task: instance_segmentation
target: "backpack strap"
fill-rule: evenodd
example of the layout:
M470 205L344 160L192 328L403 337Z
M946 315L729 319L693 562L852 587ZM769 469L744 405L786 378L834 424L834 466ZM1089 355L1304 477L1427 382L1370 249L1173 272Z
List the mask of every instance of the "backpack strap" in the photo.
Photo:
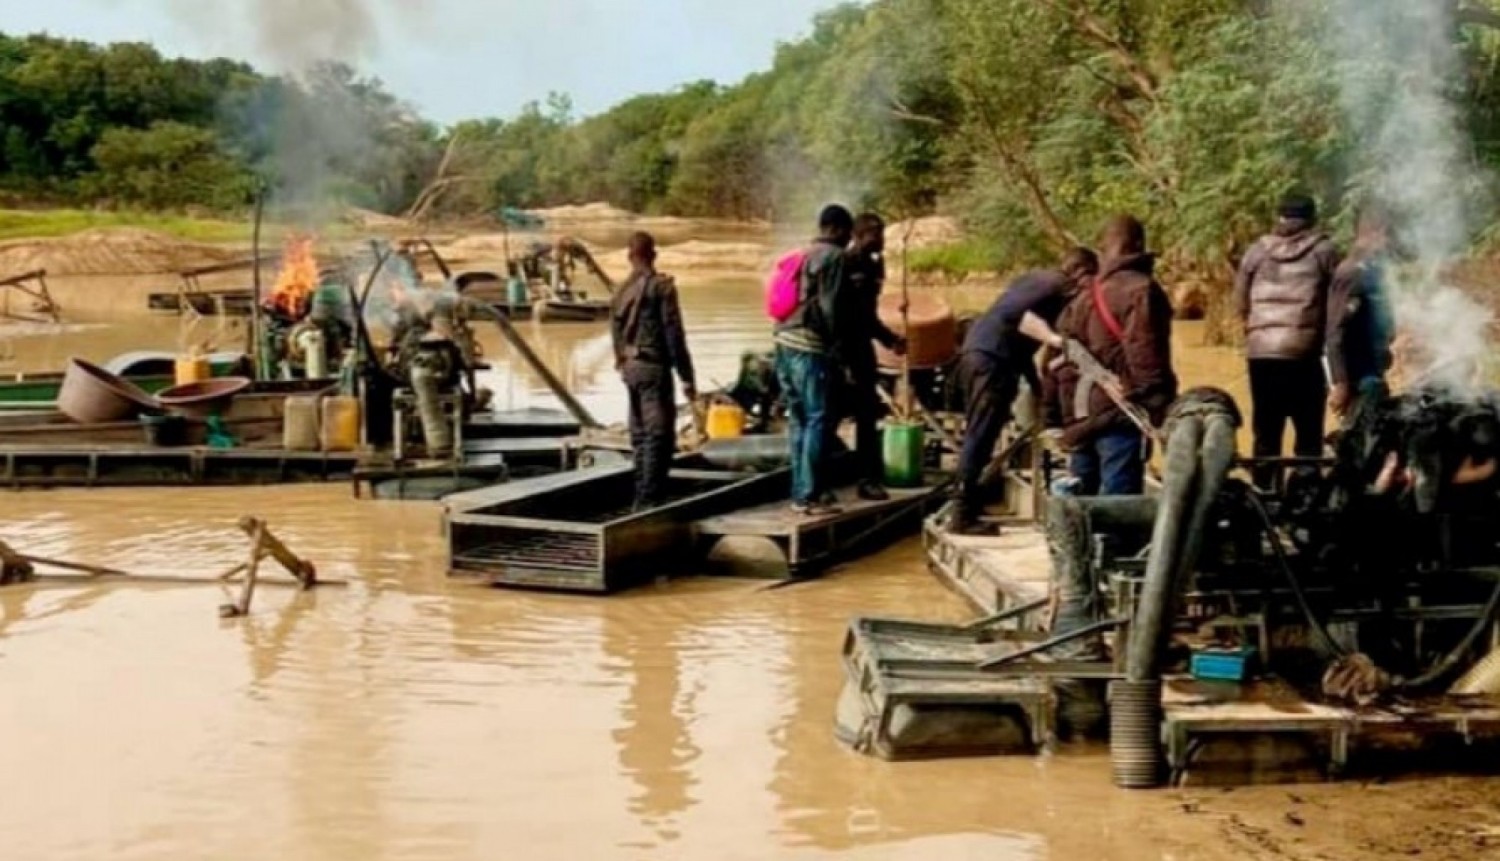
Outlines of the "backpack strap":
M1095 278L1091 290L1094 307L1105 327L1117 341L1123 341L1124 335L1124 327L1108 306L1104 294L1104 283L1102 278Z

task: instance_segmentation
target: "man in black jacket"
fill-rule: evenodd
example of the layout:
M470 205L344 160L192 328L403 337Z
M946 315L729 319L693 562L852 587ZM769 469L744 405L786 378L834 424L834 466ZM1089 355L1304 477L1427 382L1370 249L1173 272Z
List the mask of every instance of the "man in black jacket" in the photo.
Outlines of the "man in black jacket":
M635 507L642 510L665 502L666 483L676 445L676 400L672 377L673 370L681 380L689 402L696 397L694 369L688 348L675 283L655 270L656 251L653 236L639 231L629 241L628 252L632 270L631 278L612 298L610 318L616 365L627 388L629 403L629 423L636 475Z
M1038 399L1042 392L1035 357L1043 343L1038 336L1059 337L1050 330L1076 292L1098 271L1098 258L1090 249L1078 248L1067 253L1057 270L1040 270L1024 274L1011 283L982 317L971 326L962 348L955 378L965 396L966 431L959 463L959 484L953 530L959 534L983 532L979 519L982 507L981 478L992 457L1002 430L1011 417L1012 404L1018 394L1020 381L1025 379Z
M840 296L843 307L839 314L840 327L836 334L835 353L843 368L845 386L840 411L855 421L855 448L860 474L859 495L866 500L882 501L890 498L883 486L884 466L878 424L881 408L877 390L878 370L874 346L876 342L900 355L905 349L905 341L880 320L878 308L885 275L883 255L885 223L876 213L864 213L855 219L853 236L846 262L848 285Z

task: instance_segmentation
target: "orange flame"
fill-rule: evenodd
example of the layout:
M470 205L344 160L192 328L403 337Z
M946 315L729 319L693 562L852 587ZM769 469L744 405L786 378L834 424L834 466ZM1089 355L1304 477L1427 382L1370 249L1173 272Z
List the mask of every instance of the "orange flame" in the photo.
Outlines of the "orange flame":
M319 283L319 273L317 261L313 251L314 236L291 236L287 242L277 280L266 302L268 308L291 319L298 320L306 315L312 295Z

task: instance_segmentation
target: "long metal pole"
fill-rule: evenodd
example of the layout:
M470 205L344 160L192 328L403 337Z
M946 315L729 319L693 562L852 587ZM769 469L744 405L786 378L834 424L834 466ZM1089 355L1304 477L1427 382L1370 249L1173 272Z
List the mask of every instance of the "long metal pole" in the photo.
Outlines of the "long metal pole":
M265 379L264 366L265 357L261 355L263 341L261 255L261 236L264 207L267 190L266 184L262 181L256 184L252 236L252 294L250 340L247 351L252 358L252 369L258 379Z

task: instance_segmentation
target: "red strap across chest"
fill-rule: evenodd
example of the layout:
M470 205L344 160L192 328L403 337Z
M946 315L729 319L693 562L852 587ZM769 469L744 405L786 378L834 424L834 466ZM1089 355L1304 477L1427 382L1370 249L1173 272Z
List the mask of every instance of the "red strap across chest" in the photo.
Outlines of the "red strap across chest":
M1102 279L1094 279L1091 290L1094 307L1105 327L1116 340L1123 340L1124 328L1118 319L1107 305L1104 294L1104 283Z

